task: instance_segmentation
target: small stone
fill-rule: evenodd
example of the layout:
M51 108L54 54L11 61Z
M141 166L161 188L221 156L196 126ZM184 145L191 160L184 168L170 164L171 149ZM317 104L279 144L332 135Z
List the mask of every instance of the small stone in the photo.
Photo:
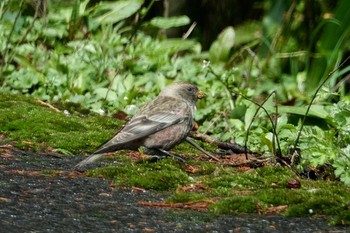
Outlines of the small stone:
M293 179L289 179L286 184L286 187L290 189L297 189L301 187L301 184L299 180L297 179L291 178Z

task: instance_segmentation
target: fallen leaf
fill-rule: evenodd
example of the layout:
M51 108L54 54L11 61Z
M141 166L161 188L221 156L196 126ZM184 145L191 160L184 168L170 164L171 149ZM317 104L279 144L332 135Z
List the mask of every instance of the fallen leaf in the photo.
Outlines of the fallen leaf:
M191 165L186 165L185 170L187 172L191 173L195 173L199 170L199 166Z
M180 203L167 203L159 202L161 203L150 202L146 202L142 201L138 202L138 205L152 207L174 208L187 209L188 209L200 211L205 211L207 210L209 205L215 203L215 201L211 200L205 200L201 201L192 202Z
M194 185L184 186L179 188L178 191L193 192L203 190L207 190L207 187L204 186L200 184L196 184Z
M0 202L11 202L11 199L4 197L0 197Z
M132 191L137 191L146 192L146 190L142 188L134 186L132 186Z
M301 185L300 180L292 178L293 179L289 179L286 184L286 187L290 189L297 189L301 187Z
M282 205L278 206L272 206L267 209L265 213L269 214L274 213L279 213L287 209L288 207L288 205Z

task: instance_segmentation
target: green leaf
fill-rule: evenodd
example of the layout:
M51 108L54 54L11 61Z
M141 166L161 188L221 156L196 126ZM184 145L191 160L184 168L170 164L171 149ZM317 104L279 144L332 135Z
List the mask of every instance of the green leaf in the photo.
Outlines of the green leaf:
M168 39L158 43L158 47L159 45L160 49L169 50L171 54L172 53L173 53L181 51L188 50L192 48L196 45L196 43L195 41L180 39Z
M246 131L248 128L248 127L252 121L256 111L256 107L253 105L251 105L247 110L244 118L245 126Z
M245 23L235 28L235 32L236 37L235 38L235 45L243 44L257 39L260 31L261 31L261 23L255 21L251 22L252 21Z
M150 22L151 25L158 28L163 29L168 29L174 27L178 27L187 25L190 23L190 19L188 16L182 15L184 16L177 16L165 18L166 17L154 17Z
M350 16L349 12L350 6L350 1L344 0L338 1L338 3L330 19L325 18L317 25L312 33L313 34L317 35L314 43L316 50L318 56L314 58L311 55L308 59L309 67L307 71L307 77L305 84L308 91L315 90L323 78L327 76L330 71L341 62L342 57L346 57L343 50L349 46L348 41L350 34Z
M95 23L100 24L113 24L129 17L138 11L142 5L144 1L142 0L123 0L125 1L107 2L102 2L94 8L93 18L95 15Z
M133 75L132 74L128 74L125 79L124 81L124 85L126 89L126 91L128 91L132 90L132 89L134 85L135 80Z
M105 99L109 101L115 101L117 99L117 95L116 95L115 91L111 90L107 88L105 88L99 87L101 88L96 88L94 91L94 95L95 93L98 98L99 99Z
M79 75L79 76L72 80L72 89L76 92L80 94L82 94L86 88L87 84L87 80L85 79L83 75Z
M219 35L217 39L215 40L211 46L209 51L209 55L210 61L215 63L216 62L222 61L224 62L228 60L231 48L233 47L235 39L235 32L233 27L228 27L222 31Z

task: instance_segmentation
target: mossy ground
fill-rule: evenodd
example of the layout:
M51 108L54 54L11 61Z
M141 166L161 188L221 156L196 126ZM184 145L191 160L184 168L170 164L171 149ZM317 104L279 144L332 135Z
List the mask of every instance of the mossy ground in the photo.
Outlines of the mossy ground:
M108 139L119 128L123 122L105 117L94 115L88 117L77 112L67 115L62 112L57 112L33 100L19 95L8 94L0 93L0 134L5 135L6 139L10 141L16 141L16 146L29 150L36 151L44 150L48 148L52 148L65 154L77 154L85 152L91 152L96 149L99 145Z
M215 200L214 204L209 205L209 211L215 214L265 213L279 213L278 208L285 205L281 214L292 217L332 216L331 222L335 224L350 224L349 206L350 202L350 188L338 182L324 181L301 180L301 189L290 189L286 187L287 181L295 176L288 168L278 167L266 167L242 171L236 168L213 164L206 162L190 161L184 165L172 159L167 159L157 162L133 161L124 156L119 156L114 158L119 161L125 161L117 166L111 166L88 171L88 175L106 177L114 180L117 185L127 187L137 186L141 188L172 192L166 203L183 203L207 200ZM185 167L196 166L198 170L189 173ZM181 189L185 186L200 186L200 189Z
M177 153L186 155L189 160L186 164L173 159L166 159L155 162L144 160L131 160L125 151L118 152L114 157L104 158L114 161L114 165L87 171L87 175L94 176L102 176L113 181L118 187L130 187L135 186L169 193L168 203L192 202L202 200L210 200L214 203L208 206L208 210L215 214L266 213L280 206L286 206L280 214L288 216L331 216L332 223L350 225L350 187L346 186L340 182L301 180L301 189L287 189L286 182L292 178L297 178L289 169L281 167L266 167L242 171L240 169L198 160L199 153L184 142L173 151ZM0 94L0 133L9 141L16 141L16 146L25 149L35 151L44 151L49 148L69 154L78 154L91 152L112 135L121 127L122 121L94 115L85 116L80 113L73 113L67 116L61 112L56 112L28 98L20 96L7 94ZM195 187L187 190L183 187Z

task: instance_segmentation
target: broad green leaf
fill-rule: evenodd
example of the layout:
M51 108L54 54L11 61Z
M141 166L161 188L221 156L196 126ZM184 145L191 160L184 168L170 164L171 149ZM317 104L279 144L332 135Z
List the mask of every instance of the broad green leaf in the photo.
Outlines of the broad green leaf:
M88 4L90 1L91 0L86 0L82 2L81 2L79 6L79 15L83 15L86 11Z
M105 99L109 101L115 101L117 99L117 95L116 95L115 91L111 90L107 88L102 88L103 87L99 88L96 88L94 91L94 92L100 100L101 99Z
M222 31L219 35L217 39L214 41L209 50L209 53L210 61L215 63L220 61L224 62L228 60L231 48L233 47L235 40L235 32L233 27L228 27Z
M81 74L79 75L73 79L72 78L71 88L77 93L81 94L86 90L87 86L87 82L86 78L82 75Z
M177 27L184 26L190 23L190 20L188 16L182 15L184 16L177 16L165 18L166 17L154 17L150 22L151 25L158 28L164 29L168 29L173 27Z
M95 23L100 24L113 24L129 17L138 11L142 5L144 1L142 0L122 0L124 1L106 2L102 2L94 8L95 22Z
M268 145L269 150L272 151L273 151L273 134L270 132L269 132L264 135L266 136L261 135L261 138L263 142L264 142L267 147ZM276 138L275 139L276 141Z
M252 121L255 113L256 111L256 107L253 105L251 105L247 110L244 118L245 126L246 131L248 128L248 127Z
M128 74L124 80L124 85L127 91L130 91L134 86L134 84L135 80L133 75L132 74Z
M261 23L255 21L245 23L235 28L235 44L236 46L240 44L246 43L258 38L259 33L261 29Z
M244 125L242 121L238 119L229 119L229 122L231 126L234 126L234 128L239 129L240 129L244 130Z

